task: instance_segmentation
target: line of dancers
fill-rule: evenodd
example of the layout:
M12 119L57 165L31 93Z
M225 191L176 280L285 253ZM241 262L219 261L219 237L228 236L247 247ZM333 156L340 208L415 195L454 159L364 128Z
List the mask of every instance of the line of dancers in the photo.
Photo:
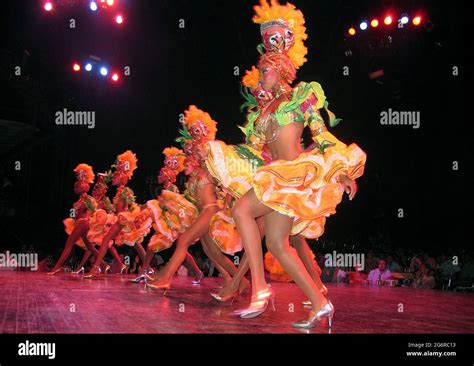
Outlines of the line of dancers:
M171 289L173 277L182 264L193 269L196 276L194 283L200 283L203 275L188 250L199 241L204 251L223 277L223 286L209 294L217 301L230 302L251 286L250 306L232 313L244 319L258 316L274 305L275 292L265 281L262 247L263 238L268 249L308 299L302 304L310 309L307 319L291 324L297 328L311 329L326 317L331 328L335 309L328 297L328 291L320 279L320 270L305 239L317 239L323 235L327 217L334 214L345 192L352 201L357 191L356 179L363 174L367 154L355 144L346 145L329 132L328 127L334 127L340 122L330 110L322 86L315 82L301 82L293 86L298 69L306 62L307 49L303 42L307 39L304 15L290 3L282 5L276 0L260 0L260 4L254 7L254 23L259 24L262 42L257 48L260 56L257 63L242 78L242 93L245 99L242 109L246 111L247 121L244 126L239 126L245 137L241 144L231 145L216 139L217 124L209 114L192 104L185 112L177 140L181 147L168 147L163 151L165 158L158 179L163 191L157 197L142 204L137 204L132 190L127 186L137 166L137 158L131 150L117 156L115 164L107 172L99 174L90 197L88 193L94 178L92 167L81 163L75 170L77 180L74 191L80 196L73 208L74 217L63 221L69 237L62 255L50 274L55 274L70 254L75 243L87 251L75 273L83 272L83 266L92 255L95 259L91 269L84 277L93 279L110 269L103 261L107 250L121 264L116 246L127 245L134 247L142 262L142 272L133 282L145 281L147 287L165 293ZM167 264L155 273L150 265L155 253L172 247L176 249ZM185 191L181 192L175 182L181 173L187 177ZM313 142L307 149L301 143L307 126ZM243 256L238 266L225 255L243 251ZM112 203L106 196L109 181L117 188ZM150 235L146 251L141 244ZM251 284L245 277L250 270Z

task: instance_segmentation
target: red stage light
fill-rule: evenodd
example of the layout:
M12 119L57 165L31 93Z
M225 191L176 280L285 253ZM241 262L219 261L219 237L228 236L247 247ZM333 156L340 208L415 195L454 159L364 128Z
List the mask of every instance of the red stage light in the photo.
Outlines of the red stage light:
M388 25L392 24L393 20L392 16L388 15L390 16L386 16L384 19L384 24L387 25Z
M374 28L378 27L379 23L380 22L376 19L373 19L370 24L372 24L370 25Z
M122 24L124 19L123 20L123 16L121 15L117 15L115 19L116 23L118 24Z
M74 71L77 72L81 70L81 66L77 63L74 63L73 68Z
M415 17L414 17L412 21L415 26L417 26L421 24L421 20L422 20L421 16L417 16Z
M354 27L352 27L348 30L348 34L352 36L354 36L356 33L356 31Z
M53 7L52 3L48 1L48 3L47 1L44 5L44 10L50 12L48 11L52 11Z
M119 80L119 76L118 73L113 73L112 77L111 77L114 82L117 82Z

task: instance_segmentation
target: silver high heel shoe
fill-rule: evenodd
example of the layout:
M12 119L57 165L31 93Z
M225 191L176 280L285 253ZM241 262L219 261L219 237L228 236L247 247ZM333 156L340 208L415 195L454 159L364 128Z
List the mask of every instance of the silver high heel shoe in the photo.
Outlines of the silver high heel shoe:
M272 305L273 311L276 311L274 300L275 296L274 291L270 288L258 292L255 298L253 296L249 307L247 308L238 310L233 312L234 315L239 316L244 319L249 319L254 318L264 313L267 309L269 303L270 301Z
M315 327L318 322L324 317L327 316L328 318L328 322L329 328L332 328L332 321L335 310L331 302L329 302L324 306L316 313L311 311L308 319L303 321L299 322L292 323L292 326L296 328L306 329L310 329Z
M154 280L151 276L155 274L155 272L154 270L150 270L143 273L135 278L130 280L130 282L135 283L141 283L143 280L146 284L147 280L154 281Z
M204 274L201 270L201 273L197 276L196 277L192 282L193 285L199 285L201 282L204 276Z
M82 267L77 271L72 272L73 275L77 275L84 274L85 269L86 268Z
M111 266L109 265L108 264L105 268L104 273L106 274L110 272L111 270Z

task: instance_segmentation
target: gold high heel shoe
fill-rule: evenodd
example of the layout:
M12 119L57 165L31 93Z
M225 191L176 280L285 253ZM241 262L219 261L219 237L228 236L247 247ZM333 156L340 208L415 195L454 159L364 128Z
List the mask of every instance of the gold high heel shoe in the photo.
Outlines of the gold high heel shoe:
M220 291L216 292L210 292L210 295L216 300L220 302L226 302L230 301L231 303L232 304L235 298L239 295L239 291L238 290L226 296L221 296L220 293Z
M267 309L269 301L271 302L273 311L277 310L275 308L274 299L275 297L274 292L271 288L267 288L267 289L259 291L256 296L252 296L252 300L249 307L245 309L241 309L234 312L233 314L239 316L244 319L254 318L264 313Z
M48 272L47 275L52 276L56 275L59 271L60 272L61 269L60 268L53 271Z
M84 275L84 278L87 279L91 279L100 275L102 271L100 267L101 266L93 266L90 272L86 275Z
M328 291L327 287L323 285L323 286L320 291L323 296L327 298L328 296ZM303 306L306 307L312 307L312 304L310 300L305 300L307 301L302 301Z
M74 275L84 274L85 269L86 268L82 267L77 271L72 272L73 276Z
M120 275L123 275L124 274L124 270L126 274L128 272L128 268L129 268L127 265L123 264L120 269Z
M160 285L156 285L145 282L145 286L146 288L150 288L157 291L163 290L163 296L165 296L167 292L171 289L171 287L170 283L168 283Z
M299 322L292 323L292 326L296 328L306 329L310 329L315 327L318 322L324 317L328 317L328 322L329 328L332 328L332 321L335 310L331 302L329 302L321 308L317 313L311 311L308 319L303 321Z

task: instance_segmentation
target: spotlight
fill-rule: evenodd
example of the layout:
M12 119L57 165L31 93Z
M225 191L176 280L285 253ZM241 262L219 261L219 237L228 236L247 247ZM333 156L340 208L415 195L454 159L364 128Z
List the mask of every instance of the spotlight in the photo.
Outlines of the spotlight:
M73 69L75 72L79 72L81 70L81 66L77 63L74 63L73 65Z
M114 82L117 82L119 80L119 76L118 73L114 73L111 78Z
M392 24L393 20L392 16L389 15L384 18L384 23L385 25L389 25Z
M373 19L370 24L372 24L370 25L374 28L378 27L379 23L380 22L376 19Z
M91 63L87 63L85 66L85 70L89 72L93 69L91 68L93 68Z
M352 36L354 36L356 33L356 31L354 27L352 27L348 30L348 34Z
M105 67L101 67L100 69L100 73L102 76L106 76L108 73L108 69Z
M53 6L51 2L49 2L49 1L45 3L44 6L44 10L49 12L53 10Z
M368 25L366 21L362 21L364 22L361 22L359 26L361 30L366 30L368 27Z
M415 17L414 17L412 21L415 26L417 26L421 24L421 16L417 16Z
M95 1L91 1L90 4L90 9L93 11L97 11L98 7L96 2Z
M118 24L122 24L124 19L123 20L123 16L121 15L117 15L115 19L116 23Z
M405 24L404 25L408 23L409 22L409 18L408 15L405 14L404 13L400 19L401 24Z
M107 0L106 2L108 6L113 6L114 4L114 0Z

